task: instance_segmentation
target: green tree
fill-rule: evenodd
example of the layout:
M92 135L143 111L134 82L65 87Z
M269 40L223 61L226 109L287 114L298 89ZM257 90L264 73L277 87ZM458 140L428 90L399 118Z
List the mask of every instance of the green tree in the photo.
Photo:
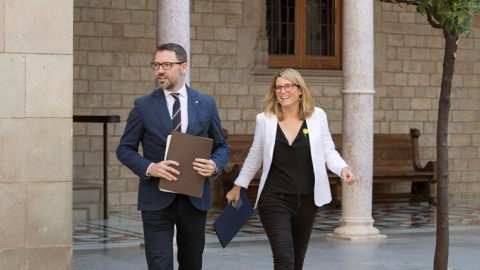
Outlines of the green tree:
M436 242L434 265L434 270L446 270L448 266L449 243L448 202L448 189L449 177L447 137L448 133L448 119L450 108L450 98L458 43L462 34L468 36L472 33L471 26L475 15L478 15L480 11L480 0L379 0L388 3L413 5L417 7L417 12L426 17L432 27L443 31L443 35L445 39L445 47L442 78L439 105L437 125L436 147L437 153L437 168L436 172L437 178L437 219Z

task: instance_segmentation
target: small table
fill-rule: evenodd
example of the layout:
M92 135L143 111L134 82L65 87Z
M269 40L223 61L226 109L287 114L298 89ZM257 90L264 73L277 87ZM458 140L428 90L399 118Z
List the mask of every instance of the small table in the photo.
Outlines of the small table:
M103 206L104 219L108 219L108 172L107 168L108 162L108 136L107 123L120 123L120 116L116 115L103 116L89 115L73 115L73 122L78 122L99 123L103 123L103 192L104 208Z

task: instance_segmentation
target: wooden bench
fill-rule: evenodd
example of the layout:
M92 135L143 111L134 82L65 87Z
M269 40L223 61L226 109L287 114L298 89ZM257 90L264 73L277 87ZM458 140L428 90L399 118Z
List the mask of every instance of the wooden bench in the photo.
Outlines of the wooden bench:
M418 138L420 137L420 133L418 129L411 129L409 134L374 134L373 181L374 187L373 202L395 202L399 201L435 203L436 166L436 162L430 161L423 167L420 162ZM213 192L219 196L213 200L221 208L226 205L225 194L232 188L233 182L237 177L252 144L253 140L253 135L228 135L228 132L224 131L227 138L227 142L230 147L229 161L223 172L218 180L218 190ZM329 172L329 180L333 198L332 204L337 207L341 206L342 186L339 176ZM410 191L401 193L395 192L382 192L381 185L391 185L400 183L411 183ZM261 167L251 182L247 191L252 204L255 202L256 196L261 175ZM333 134L332 137L337 149L341 154L342 143L341 134Z

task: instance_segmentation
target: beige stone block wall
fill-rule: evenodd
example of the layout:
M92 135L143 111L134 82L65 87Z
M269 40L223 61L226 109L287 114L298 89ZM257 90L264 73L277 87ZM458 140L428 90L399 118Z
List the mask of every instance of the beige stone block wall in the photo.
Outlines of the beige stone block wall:
M26 63L24 54L0 54L0 87L3 91L0 91L0 100L3 100L2 105L0 108L0 118L4 117L5 118L21 117L25 115L26 103L25 96L26 98L25 87L25 75Z
M72 124L70 118L46 118L0 119L0 138L1 142L0 151L0 163L3 167L0 171L0 182L8 183L33 182L51 182L66 181L71 179L72 171L72 155L71 150L72 132L71 128Z
M73 98L70 90L73 86L73 77L72 68L65 69L66 66L73 67L73 59L72 55L27 55L26 60L26 83L26 117L71 117L72 113L72 106ZM50 78L55 73L55 79Z
M72 111L73 52L72 47L73 2L53 0L32 3L32 1L0 0L0 165L0 237L0 269L71 269L72 259Z
M5 0L5 50L11 52L42 53L48 53L55 52L59 54L67 54L71 53L73 36L71 31L72 23L71 1L55 0L49 0L33 2L26 0ZM58 12L60 11L69 11L67 12ZM38 14L33 17L32 14Z
M71 246L72 240L71 204L67 202L72 202L72 184L69 180L68 182L38 183L33 183L27 186L27 201L26 205L27 211L27 228L26 243L27 247L48 246Z
M136 209L137 177L117 161L113 152L123 131L126 119L135 98L150 92L154 86L152 72L148 66L155 47L155 26L156 0L129 3L125 1L104 2L102 6L83 1L76 1L75 13L74 62L74 114L119 114L122 122L109 129L109 157L110 195L109 202L113 211ZM277 69L268 69L268 53L265 25L265 1L249 0L227 1L207 0L191 0L190 4L191 12L191 39L190 74L191 86L216 98L223 126L231 134L254 133L255 115L262 111L262 100L268 88L272 76ZM435 134L443 56L443 38L440 32L428 25L425 18L415 13L414 7L403 7L375 2L375 102L374 129L376 133L408 133L410 128L419 128L422 134L420 139L421 153L424 162L435 159ZM478 194L480 182L480 169L474 167L480 159L480 127L477 123L480 119L479 100L480 68L479 59L480 41L477 37L461 38L452 93L452 104L450 121L451 163L451 194ZM342 71L301 70L317 104L327 112L332 133L342 133ZM75 165L74 169L75 181L101 182L102 170L100 159L101 145L101 125L76 123L74 127ZM476 22L475 31L480 24Z
M27 222L27 214L26 216L27 208L26 206L27 202L27 184L23 183L0 183L0 197L2 202L2 206L0 209L0 217L9 217L0 219L0 232L2 232L2 240L0 244L0 257L2 254L4 249L15 248L20 248L25 246L25 237Z
M70 247L56 246L58 247L44 247L34 248L12 249L5 250L4 252L0 253L0 269L27 269L50 270L56 269L60 270L67 269L71 269L72 263L72 253Z
M108 167L109 185L109 196L108 201L111 212L136 210L137 200L138 179L117 160L114 152L123 133L126 120L133 105L134 99L150 92L155 88L154 75L150 67L156 44L156 0L128 1L114 1L75 1L74 14L74 29L73 90L74 115L119 115L122 123L108 125L109 161ZM73 145L74 151L73 168L74 182L103 183L103 124L89 123L75 123L73 127L74 138Z
M5 23L4 19L0 19L0 52L3 52L5 47ZM5 0L0 0L0 18L5 18Z
M392 4L376 3L376 16L383 18L375 24L376 37L380 35L387 36L385 40L376 43L376 51L386 49L387 55L375 60L376 67L375 124L375 132L382 133L406 133L409 128L418 128L422 134L420 138L421 156L425 162L436 159L436 130L444 47L444 39L441 31L431 28L425 17L418 15L413 7L400 8ZM478 123L480 115L478 104L480 95L478 90L480 75L480 70L475 68L479 59L479 49L480 39L476 37L462 37L459 43L451 96L451 110L449 120L450 193L452 197L479 194L476 186L480 186L480 167L475 167L479 159L480 148L473 142L475 137L479 135ZM478 17L473 31L478 32L480 23Z

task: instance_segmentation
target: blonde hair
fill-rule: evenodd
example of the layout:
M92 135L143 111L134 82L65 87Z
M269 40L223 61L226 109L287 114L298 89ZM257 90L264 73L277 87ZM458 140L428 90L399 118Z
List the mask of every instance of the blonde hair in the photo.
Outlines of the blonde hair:
M299 103L299 107L298 116L302 121L311 116L314 111L314 103L310 93L303 78L299 72L294 69L290 68L286 68L277 72L272 81L269 90L266 95L263 101L265 108L266 106L265 113L267 114L276 115L278 121L284 120L284 117L281 106L277 101L277 98L274 90L273 89L276 83L277 78L281 77L291 82L299 87L302 91L302 97Z

